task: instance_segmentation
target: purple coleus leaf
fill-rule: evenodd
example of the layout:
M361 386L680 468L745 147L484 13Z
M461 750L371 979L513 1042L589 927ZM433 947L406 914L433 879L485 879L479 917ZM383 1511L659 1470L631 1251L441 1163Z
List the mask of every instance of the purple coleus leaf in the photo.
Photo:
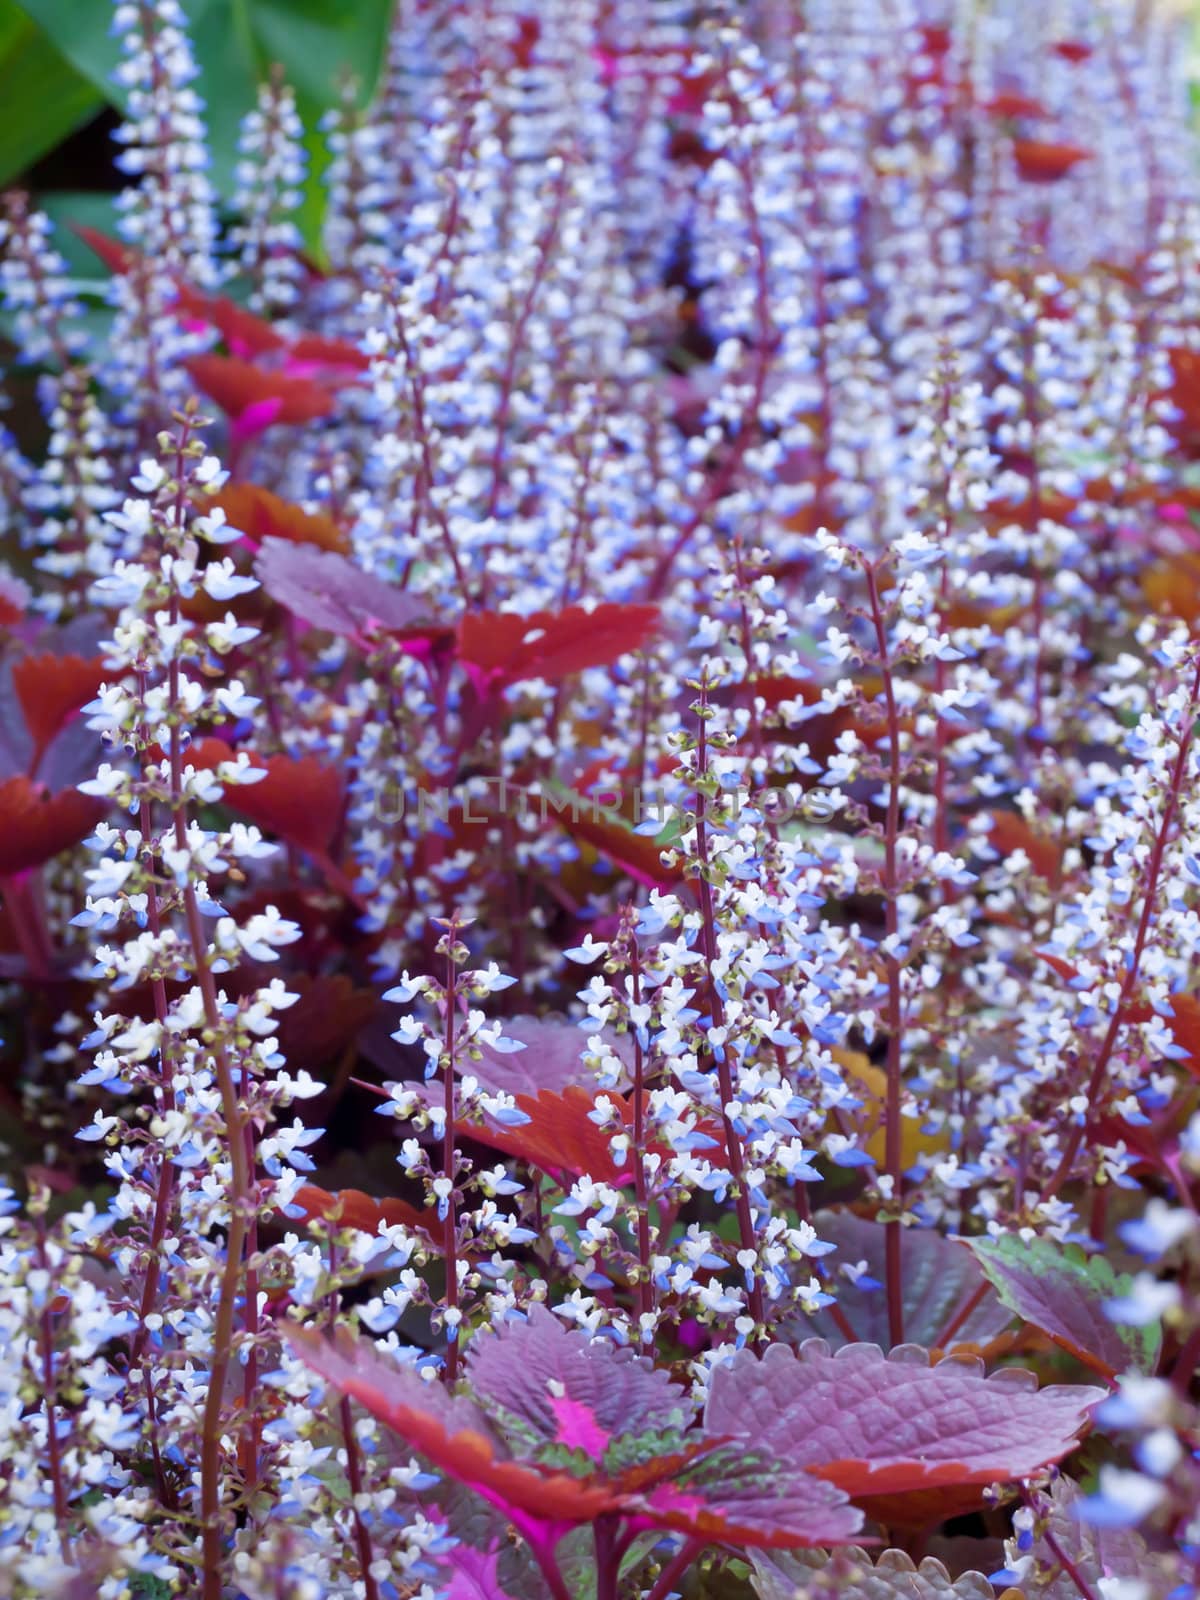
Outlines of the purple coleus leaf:
M1024 1240L1010 1235L999 1238L973 1240L970 1247L1005 1305L1108 1380L1130 1368L1153 1372L1161 1341L1161 1326L1157 1322L1137 1327L1117 1324L1106 1314L1105 1303L1126 1297L1133 1281L1117 1274L1105 1256L1088 1257L1077 1246L1062 1246L1045 1239Z
M1088 1422L1090 1408L1105 1397L1102 1389L1062 1385L1039 1390L1032 1374L1007 1368L987 1378L980 1362L949 1358L931 1366L928 1353L916 1346L900 1346L886 1357L878 1346L855 1344L832 1353L823 1341L810 1340L795 1351L776 1345L761 1359L744 1350L714 1372L705 1417L708 1430L744 1440L747 1447L772 1454L837 1485L883 1522L911 1525L937 1521L978 1504L987 1485L1024 1478L1067 1454Z
M592 1340L566 1327L546 1307L533 1306L526 1321L502 1324L492 1335L474 1340L468 1351L468 1377L477 1400L508 1436L515 1433L533 1446L560 1445L583 1450L599 1464L612 1440L628 1435L642 1436L685 1429L696 1409L688 1393L628 1347L620 1347L607 1338Z
M946 1349L962 1343L985 1344L1013 1320L991 1288L966 1316L961 1315L986 1282L982 1270L966 1247L930 1229L911 1229L904 1232L902 1292L905 1342L932 1349L941 1346L946 1330L952 1330ZM843 1209L819 1212L812 1221L820 1239L836 1246L836 1254L821 1258L827 1277L826 1284L856 1341L890 1347L885 1279L885 1226ZM784 1336L799 1339L815 1334L836 1348L848 1342L835 1316L825 1308L809 1315L796 1311L780 1329ZM859 1283L843 1278L835 1270L843 1263L853 1268L866 1263Z
M473 1400L448 1394L440 1384L426 1382L416 1372L382 1356L370 1342L343 1334L335 1343L306 1328L288 1327L285 1335L312 1371L365 1408L448 1475L501 1509L526 1532L537 1523L562 1529L619 1507L620 1495L603 1482L586 1482L562 1472L546 1472L533 1464L515 1460Z
M583 1058L589 1051L589 1034L565 1019L518 1016L504 1021L504 1036L525 1046L517 1051L500 1051L486 1044L479 1045L479 1059L472 1059L470 1072L488 1092L535 1095L545 1090L560 1093L572 1085L596 1089L597 1078ZM604 1047L628 1065L632 1063L632 1048L628 1035L603 1032Z
M781 1549L843 1543L861 1534L863 1514L836 1485L799 1471L790 1460L748 1443L724 1443L683 1471L673 1482L659 1485L648 1493L646 1525L663 1526L714 1542L746 1547Z
M798 1593L817 1592L837 1595L838 1600L994 1600L995 1592L987 1577L972 1570L953 1580L941 1561L928 1557L916 1565L906 1553L895 1549L885 1550L874 1562L864 1549L852 1548L837 1552L800 1551L765 1555L753 1552L751 1583L760 1600L794 1600Z
M582 1449L627 1496L623 1511L635 1527L666 1527L722 1543L788 1546L839 1541L857 1534L862 1516L835 1486L797 1475L792 1465L713 1437L711 1432L688 1428L696 1410L688 1393L631 1349L566 1328L544 1307L533 1307L527 1321L508 1324L470 1346L466 1371L474 1394L503 1436L560 1464L559 1450Z
M549 1600L550 1591L528 1548L510 1539L508 1523L502 1513L459 1485L442 1483L421 1510L435 1522L444 1522L450 1537L434 1556L437 1572L435 1586L440 1600ZM591 1545L586 1528L581 1534Z
M343 1333L333 1342L307 1329L289 1327L285 1334L309 1368L372 1413L445 1473L499 1509L543 1554L575 1527L609 1517L629 1534L665 1528L708 1542L778 1548L845 1542L860 1532L863 1516L836 1485L809 1475L771 1445L749 1447L695 1426L694 1407L680 1386L631 1352L559 1325L550 1312L536 1307L529 1321L477 1336L468 1351L467 1375L479 1399L454 1396L380 1354L371 1344ZM460 1575L461 1584L490 1579L486 1560Z
M364 649L377 634L386 633L411 641L418 647L453 637L451 628L430 619L427 602L370 574L339 553L270 536L263 541L255 562L255 572L267 594L305 624L349 639Z

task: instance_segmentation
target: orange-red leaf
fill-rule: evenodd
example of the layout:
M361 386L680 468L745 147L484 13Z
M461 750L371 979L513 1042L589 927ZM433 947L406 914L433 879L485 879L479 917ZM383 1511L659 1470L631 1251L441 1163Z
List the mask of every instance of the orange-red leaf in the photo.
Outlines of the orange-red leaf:
M350 542L346 533L326 514L309 512L258 484L230 482L205 505L223 510L229 525L243 533L256 545L268 538L279 538L294 544L308 545L342 554L349 554Z
M1019 176L1025 181L1044 183L1058 181L1069 173L1078 165L1091 157L1092 152L1085 148L1063 143L1024 139L1014 141L1013 150Z
M272 325L226 297L207 294L180 279L176 284L178 308L192 318L208 324L217 331L236 357L260 355L283 349L287 341ZM127 275L146 260L140 251L85 224L72 224L73 231L115 275Z
M281 370L269 369L238 357L204 354L190 358L185 365L200 390L235 421L253 408L262 414L258 426L266 426L273 422L294 424L307 422L329 415L334 408L334 398L329 389L306 377L294 377Z
M459 623L459 656L482 685L493 691L526 679L539 678L554 681L585 669L609 664L625 653L641 648L657 629L660 614L657 606L641 604L605 603L590 611L575 605L557 613L541 612L529 616L495 612L468 612Z
M983 110L991 115L1001 118L1042 118L1048 115L1046 107L1039 101L1019 91L1009 90L999 92L983 105Z
M515 1104L530 1120L514 1127L490 1121L468 1129L472 1139L550 1172L586 1175L616 1183L626 1176L613 1162L609 1144L616 1128L603 1129L588 1118L596 1103L596 1093L577 1085L568 1085L562 1092L545 1090L536 1095L518 1095ZM610 1094L609 1098L621 1109L625 1108L620 1096Z
M316 1185L306 1184L297 1189L292 1203L304 1209L306 1221L319 1218L374 1235L381 1225L401 1225L410 1229L428 1229L431 1216L398 1197L375 1198L358 1189L349 1188L331 1192Z
M355 1400L441 1470L494 1502L543 1522L581 1524L621 1507L623 1496L605 1482L574 1477L500 1457L484 1417L471 1401L450 1396L440 1385L428 1385L415 1373L380 1355L368 1343L342 1334L335 1345L308 1328L287 1326L284 1334L309 1367L343 1394Z
M266 776L258 781L230 786L223 795L226 804L263 828L279 835L284 841L317 857L326 855L341 821L344 798L344 781L338 769L311 755L294 757L282 753L265 757L247 750L253 769L266 772ZM210 736L189 747L184 761L198 768L213 768L236 758L232 749L222 739Z
M1058 883L1062 861L1062 850L1058 842L1035 832L1021 816L1011 811L998 811L993 814L989 837L991 844L1005 857L1021 850L1025 852L1038 876L1053 885Z
M236 358L247 358L279 351L286 347L286 341L272 324L225 297L207 295L181 282L178 286L178 304L188 315L213 327Z
M71 223L72 231L86 244L111 272L117 275L127 275L143 257L140 252L88 225L80 223Z
M355 345L343 340L312 334L305 334L297 338L289 348L289 361L327 368L341 368L363 371L369 369L371 358Z
M267 777L255 783L238 785L226 792L227 803L257 824L275 833L289 843L316 856L327 853L341 820L344 798L343 776L337 769L310 755L296 757L280 754L264 758L252 755L254 766L266 769Z
M21 620L29 601L30 593L28 586L21 580L5 569L0 569L0 627L7 627Z
M35 770L46 748L71 716L95 696L105 676L102 656L84 658L74 654L62 655L48 653L24 655L14 663L12 670L13 683L34 748L31 770Z
M105 813L106 807L101 801L70 788L53 793L24 775L18 775L0 784L0 877L10 876L42 865L92 832Z

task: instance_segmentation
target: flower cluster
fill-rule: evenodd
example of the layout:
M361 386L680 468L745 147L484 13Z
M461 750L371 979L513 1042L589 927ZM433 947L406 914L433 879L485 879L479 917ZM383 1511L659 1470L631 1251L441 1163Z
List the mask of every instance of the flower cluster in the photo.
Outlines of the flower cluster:
M0 1589L25 1596L554 1600L874 1594L1178 1597L1200 1590L1200 992L1200 294L1200 216L1169 8L749 0L700 12L671 0L397 0L377 91L307 127L308 91L271 70L244 125L227 208L210 182L187 12L173 0L120 0L119 239L81 229L108 283L102 296L73 281L46 215L14 193L0 223L0 288L18 403L32 391L43 423L0 433L7 564L0 575L0 1004L6 1088L0 1112ZM319 248L301 230L301 190L319 131L327 200Z

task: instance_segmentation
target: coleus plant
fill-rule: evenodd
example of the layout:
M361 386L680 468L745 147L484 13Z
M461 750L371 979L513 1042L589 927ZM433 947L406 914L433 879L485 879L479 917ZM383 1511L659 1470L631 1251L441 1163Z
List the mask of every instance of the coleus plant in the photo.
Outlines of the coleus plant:
M0 448L0 998L0 1443L0 1590L17 1598L197 1594L204 1600L737 1600L848 1595L1150 1600L1199 1588L1200 748L1199 244L1176 24L1158 7L751 0L704 10L663 0L396 0L377 94L308 125L327 44L385 9L245 0L239 36L323 54L294 84L265 71L232 186L214 194L204 120L226 133L214 6L120 0L116 222L94 225L104 197L7 197L0 274L8 405ZM46 47L93 76L94 7L25 6L65 27ZM82 243L50 223L85 206Z
M1070 1449L1099 1390L1053 1389L1038 1393L1016 1373L988 1383L976 1369L949 1363L930 1369L901 1355L885 1362L876 1346L851 1346L833 1359L818 1340L793 1353L778 1346L761 1362L747 1351L715 1371L702 1423L693 1396L626 1347L564 1327L547 1308L534 1306L526 1319L477 1338L467 1354L465 1396L454 1396L410 1367L345 1336L332 1344L309 1330L288 1328L287 1339L315 1373L371 1412L433 1464L498 1508L528 1544L556 1600L571 1593L554 1552L567 1533L583 1525L591 1529L596 1561L587 1592L616 1595L622 1559L643 1530L684 1534L682 1549L649 1591L658 1596L707 1543L773 1550L845 1543L862 1528L849 1497L863 1498L892 1522L931 1519L931 1489L971 1497L971 1485L1030 1474Z

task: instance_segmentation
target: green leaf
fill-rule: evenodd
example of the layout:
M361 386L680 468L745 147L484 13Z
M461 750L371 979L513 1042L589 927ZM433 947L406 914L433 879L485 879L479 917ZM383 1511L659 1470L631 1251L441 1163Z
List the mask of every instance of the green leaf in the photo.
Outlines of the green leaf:
M104 98L114 104L121 104L121 98L111 76L121 57L120 41L109 34L113 7L105 0L97 0L81 5L78 0L22 0L19 8L37 25L50 43Z
M5 110L0 122L0 186L17 178L72 131L89 120L103 105L102 97L13 0L0 0L0 102Z
M95 254L73 231L72 225L89 226L110 237L117 233L117 214L112 193L61 190L39 193L37 203L51 221L54 229L54 247L63 258L72 278L102 293L111 276Z
M335 104L344 78L355 79L361 104L373 95L382 68L391 10L390 0L356 0L351 6L344 0L237 0L236 9L253 48L260 77L277 61L300 96L311 99L323 108Z
M257 85L277 62L297 94L298 109L311 137L321 113L339 102L341 85L347 80L355 82L357 103L366 103L375 91L383 65L391 8L388 0L223 0L183 0L198 73L196 88L205 102L214 186L227 202L233 195L237 140L241 119L254 104ZM44 48L59 53L75 69L72 80L92 89L85 117L100 104L100 96L120 109L125 95L111 76L122 58L121 41L110 35L111 7L107 0L20 0L0 0L39 25ZM299 222L309 250L317 249L324 206L323 160L311 160ZM11 99L6 103L5 129L19 129L21 120L10 113ZM48 148L75 123L69 122L40 147ZM48 105L57 97L40 91Z

